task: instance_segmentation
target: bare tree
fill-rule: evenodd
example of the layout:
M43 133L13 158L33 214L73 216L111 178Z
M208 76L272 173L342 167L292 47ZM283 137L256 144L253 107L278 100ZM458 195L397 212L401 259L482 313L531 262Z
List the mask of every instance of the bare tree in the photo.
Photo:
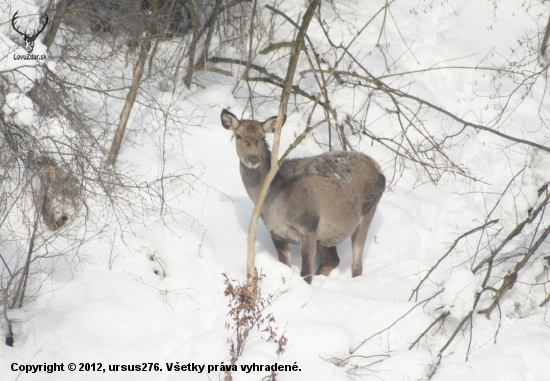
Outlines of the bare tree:
M279 168L278 152L280 142L281 130L285 119L288 102L290 98L291 90L298 61L302 48L307 30L316 9L319 5L319 0L312 0L308 5L306 13L304 14L301 26L292 47L287 76L284 83L283 92L276 121L274 142L271 163L271 168L265 179L256 202L249 229L248 238L247 261L247 278L251 285L255 275L254 259L255 253L256 230L258 221L263 204L271 183Z
M180 167L176 172L166 167L178 147L168 146L165 139L158 139L158 134L176 136L184 133L182 126L194 126L193 116L180 110L178 92L174 92L172 103L154 101L157 83L172 81L172 90L177 87L173 82L179 57L171 57L172 72L161 70L147 55L153 42L168 40L168 32L175 30L164 8L151 18L149 34L142 41L142 53L138 57L140 76L131 87L120 85L120 77L109 69L109 60L121 61L134 54L128 50L119 50L122 40L130 44L138 38L131 32L141 28L140 19L147 9L140 9L140 2L132 2L139 7L130 16L135 20L134 29L130 23L122 30L109 36L91 27L92 34L80 33L80 23L94 21L93 3L75 2L59 6L55 15L59 17L47 40L59 55L54 57L57 65L26 64L0 73L3 109L0 121L0 320L5 332L7 345L13 345L17 335L17 327L24 322L13 317L43 291L42 285L57 271L88 260L81 253L82 246L93 240L112 240L114 230L121 237L132 234L131 224L143 222L152 215L163 218L173 213L167 199L187 190L198 180L199 172ZM155 177L145 179L105 164L109 154L107 148L113 126L120 125L121 121L108 117L115 114L109 104L111 100L123 98L130 89L134 109L148 109L152 118L159 121L157 130L143 129L143 135L150 135L159 154L160 169ZM148 64L150 77L158 71L166 73L158 82L143 84L143 70ZM63 35L64 45L57 45L53 42L56 32ZM120 16L125 3L114 6L113 16ZM99 21L106 28L112 22L98 16ZM39 80L29 81L29 72ZM144 94L147 101L140 99L139 90ZM159 53L164 62L170 61ZM125 125L131 119L126 115Z

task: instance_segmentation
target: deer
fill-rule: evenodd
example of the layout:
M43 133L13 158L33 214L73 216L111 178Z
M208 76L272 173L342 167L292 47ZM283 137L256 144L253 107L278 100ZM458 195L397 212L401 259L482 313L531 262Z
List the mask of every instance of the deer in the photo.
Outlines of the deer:
M362 276L362 257L368 231L378 204L385 189L386 181L379 164L372 158L362 153L349 151L330 151L317 156L289 159L283 162L271 184L261 210L260 216L268 230L281 262L291 267L290 243L300 245L302 262L300 274L307 283L312 283L315 254L319 254L320 263L316 275L327 275L341 263L335 246L351 236L353 258L351 267L352 277ZM274 133L277 117L272 117L263 122L252 120L241 120L224 108L221 114L222 127L234 133L237 154L240 161L240 173L245 189L252 201L256 204L264 180L271 167L271 151L265 139L267 133Z
M47 14L44 14L44 19L43 24L41 29L36 31L31 35L27 35L27 31L25 28L25 32L22 32L17 29L15 22L18 17L18 10L13 16L11 22L12 26L16 32L21 35L26 44L26 50L29 54L33 52L35 41L44 29L48 22L48 18Z

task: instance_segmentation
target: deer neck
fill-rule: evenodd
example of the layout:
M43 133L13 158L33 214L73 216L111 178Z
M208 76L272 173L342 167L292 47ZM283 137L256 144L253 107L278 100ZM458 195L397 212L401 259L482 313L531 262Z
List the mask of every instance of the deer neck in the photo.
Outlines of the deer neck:
M264 180L271 168L271 152L266 141L264 143L259 167L255 168L250 168L246 166L241 162L240 165L240 170L243 183L249 196L256 205L256 203Z

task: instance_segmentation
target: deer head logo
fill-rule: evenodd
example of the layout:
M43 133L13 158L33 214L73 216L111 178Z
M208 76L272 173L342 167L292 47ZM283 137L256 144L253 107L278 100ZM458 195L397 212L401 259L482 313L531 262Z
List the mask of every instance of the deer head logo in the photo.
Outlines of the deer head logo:
M38 30L34 31L32 35L27 35L27 29L23 32L19 31L15 24L15 22L18 17L18 10L13 16L11 22L12 26L16 32L20 34L23 38L26 44L26 49L28 53L32 53L33 51L36 38L39 36L46 26L48 22L48 17L45 13L43 17L44 18L42 28Z

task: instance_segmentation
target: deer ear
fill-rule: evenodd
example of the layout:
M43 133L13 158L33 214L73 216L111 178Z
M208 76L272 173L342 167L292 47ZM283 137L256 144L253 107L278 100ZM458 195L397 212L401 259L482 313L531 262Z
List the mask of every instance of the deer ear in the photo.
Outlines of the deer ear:
M275 116L268 119L264 122L262 124L263 129L265 133L274 133L275 131L277 116ZM286 121L286 116L285 114L283 121L283 126Z
M224 128L233 131L237 128L240 122L236 116L230 112L225 109L223 109L221 115L221 122Z

